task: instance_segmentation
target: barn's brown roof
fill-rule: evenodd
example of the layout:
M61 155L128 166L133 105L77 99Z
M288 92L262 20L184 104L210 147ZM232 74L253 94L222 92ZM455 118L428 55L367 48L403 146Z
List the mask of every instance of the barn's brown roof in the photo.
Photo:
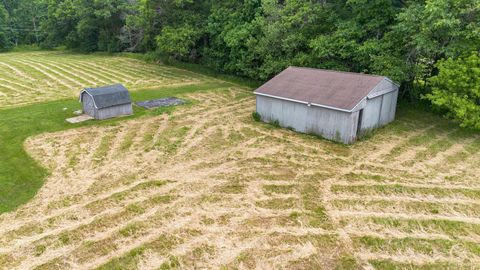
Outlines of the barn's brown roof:
M385 77L379 76L355 73L334 71L310 68L290 67L285 70L256 90L255 94L270 96L334 108L336 109L350 111L366 97Z

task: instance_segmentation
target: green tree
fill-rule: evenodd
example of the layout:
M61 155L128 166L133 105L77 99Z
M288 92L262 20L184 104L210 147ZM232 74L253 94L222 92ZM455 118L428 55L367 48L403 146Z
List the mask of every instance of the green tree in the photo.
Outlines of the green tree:
M253 70L258 70L262 58L254 50L258 43L258 39L261 32L260 26L255 20L261 11L261 4L259 0L247 0L243 1L223 1L214 3L207 19L206 33L207 38L202 45L202 59L203 63L222 71L246 76L250 76Z
M170 55L178 59L184 59L189 56L197 41L201 32L196 31L192 26L186 25L179 27L172 27L168 26L164 27L161 33L157 38L157 42L159 51L166 54Z
M473 53L471 56L455 60L451 59L441 61L436 65L440 73L428 80L432 85L432 92L425 96L436 107L445 112L447 116L460 123L462 127L467 127L476 129L480 129L480 57L479 53Z
M125 24L125 19L131 7L130 1L124 0L43 0L47 1L48 9L48 19L43 25L43 30L48 34L44 45L51 47L64 44L71 48L75 48L83 51L90 52L98 50L115 52L123 50L120 39L121 32Z
M456 58L467 52L478 50L480 45L480 2L476 0L428 0L424 1L412 1L397 15L395 23L391 25L391 31L387 32L380 49L372 59L373 72L390 76L402 83L403 94L414 100L418 99L428 88L428 78L436 74L435 64L443 58Z
M121 34L119 37L126 51L152 51L156 49L156 37L160 31L160 23L161 19L156 10L157 3L153 0L139 0L131 4L129 13L126 19L125 26L122 30Z
M46 6L41 1L37 0L32 0L28 1L24 0L20 0L13 12L14 21L13 23L16 30L18 39L18 43L23 44L40 44L43 38L43 33L40 28L40 26L45 19L46 13Z
M332 17L327 21L331 24L330 29L313 38L310 43L312 50L312 55L318 63L316 66L328 68L359 72L373 72L372 66L373 58L384 50L382 46L383 40L391 25L393 25L396 16L400 11L403 6L402 2L389 0L349 0L345 2L339 0L335 5L330 7L329 11ZM385 70L374 70L380 74L385 74Z
M329 30L330 26L324 23L330 20L329 8L320 1L313 1L291 0L278 3L278 1L270 0L262 1L262 11L263 15L255 19L260 28L258 44L254 44L253 50L255 54L262 57L261 65L258 71L250 71L250 74L258 74L257 78L265 79L270 77L277 73L289 65L310 66L315 66L318 62L311 62L309 43L311 39L318 34Z
M11 44L10 43L8 35L8 14L6 10L3 5L0 5L0 50L3 50L9 48Z

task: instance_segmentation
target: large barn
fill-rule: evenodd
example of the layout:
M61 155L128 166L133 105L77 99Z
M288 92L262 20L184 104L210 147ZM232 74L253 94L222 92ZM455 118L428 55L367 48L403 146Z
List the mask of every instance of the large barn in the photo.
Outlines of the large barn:
M390 123L395 117L399 86L387 77L354 73L295 67L289 67L256 90L256 110L264 122L278 122L280 126L294 129L299 132L316 134L328 139L337 141L347 144L355 142L357 138L373 129Z
M83 107L83 113L100 120L125 115L129 115L133 114L132 102L129 91L121 84L112 85L96 88L87 88L81 91L80 96L80 101Z

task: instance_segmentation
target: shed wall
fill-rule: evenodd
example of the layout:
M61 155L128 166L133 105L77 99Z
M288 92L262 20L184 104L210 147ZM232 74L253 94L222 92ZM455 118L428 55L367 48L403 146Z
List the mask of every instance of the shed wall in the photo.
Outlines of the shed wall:
M385 78L369 93L368 97L370 98L383 95L384 94L392 91L398 88L398 86L397 86L390 81L390 80Z
M395 117L396 109L398 94L398 89L397 91L391 92L387 94L383 95L383 99L382 108L379 124L381 126L385 125L393 121Z
M81 101L82 99L82 103L83 111L84 113L93 117L95 117L95 109L93 99L89 94L85 93L81 94L83 95Z
M378 96L372 99L368 99L365 107L362 122L362 132L367 132L375 128L383 126L391 122L395 119L396 109L398 94L398 90L385 94Z
M339 141L345 143L350 143L355 141L358 118L358 112L350 113L313 106L308 106L304 104L268 97L257 95L257 111L261 116L263 121L268 122L278 121L281 127L292 128L299 132L306 133L313 133L329 139Z
M364 109L363 117L362 122L362 131L366 131L371 130L377 127L379 122L379 118L382 107L382 96L378 96L378 97L368 100Z
M129 115L133 114L133 111L132 104L126 104L122 105L119 105L106 108L102 109L98 109L95 118L100 120L105 119L111 118L124 115Z

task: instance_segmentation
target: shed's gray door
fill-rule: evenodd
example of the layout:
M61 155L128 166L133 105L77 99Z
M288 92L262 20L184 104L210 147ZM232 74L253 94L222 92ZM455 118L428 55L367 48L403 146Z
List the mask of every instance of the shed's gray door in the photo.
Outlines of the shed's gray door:
M362 134L361 135L362 127L363 117L364 109L361 109L359 112L358 120L357 124L357 128L356 135L358 139Z
M83 111L84 113L93 117L94 117L95 112L95 108L93 100L91 96L86 93L84 93L83 96L82 101L83 99Z

